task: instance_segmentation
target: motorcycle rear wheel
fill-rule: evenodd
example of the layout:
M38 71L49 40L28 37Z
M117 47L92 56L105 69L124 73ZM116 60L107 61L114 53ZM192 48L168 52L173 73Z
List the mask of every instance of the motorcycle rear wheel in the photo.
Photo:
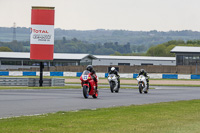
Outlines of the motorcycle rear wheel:
M146 94L148 93L148 87L146 91L143 92Z
M88 98L89 96L89 90L88 86L83 86L83 94L84 98Z
M118 89L114 91L117 93L119 92L119 88L116 88Z

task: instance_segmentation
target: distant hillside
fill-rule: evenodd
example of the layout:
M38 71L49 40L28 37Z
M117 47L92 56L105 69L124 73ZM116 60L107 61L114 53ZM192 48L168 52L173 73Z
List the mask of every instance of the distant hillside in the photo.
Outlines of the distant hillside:
M186 30L182 31L178 31L160 32L155 30L146 32L144 31L137 31L117 30L106 30L102 29L92 30L83 31L75 30L69 30L55 29L55 40L62 40L64 36L66 38L65 39L69 40L75 38L79 40L94 44L103 44L107 42L119 43L120 44L125 44L129 43L132 47L137 46L141 46L141 48L145 50L142 51L145 51L150 47L154 45L161 44L165 42L167 42L171 40L181 40L185 41L190 40L200 40L200 32ZM16 37L17 41L29 41L30 35L30 29L28 28L21 27L17 27L16 32ZM13 28L0 27L0 41L3 42L7 42L12 41L13 37Z

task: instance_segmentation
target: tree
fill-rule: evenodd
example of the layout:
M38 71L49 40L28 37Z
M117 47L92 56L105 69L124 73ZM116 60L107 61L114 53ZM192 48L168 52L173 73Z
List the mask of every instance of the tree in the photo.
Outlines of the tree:
M116 51L114 54L114 55L119 56L123 55L121 53Z
M162 44L159 45L155 46L154 46L148 49L147 53L145 54L148 56L166 56L166 50L165 52L166 46Z
M62 42L65 43L66 43L66 39L67 38L63 37Z
M0 47L0 52L13 52L10 48L6 47Z
M170 51L177 45L170 45L166 48L165 53L166 51L166 56L169 57L175 57L175 53L170 53Z

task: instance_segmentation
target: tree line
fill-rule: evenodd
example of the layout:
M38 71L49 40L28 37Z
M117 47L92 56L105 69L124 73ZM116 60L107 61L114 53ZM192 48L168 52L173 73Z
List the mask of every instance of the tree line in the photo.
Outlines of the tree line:
M113 54L116 52L122 53L122 54L126 53L130 53L132 52L131 48L130 43L122 44L117 43L119 42L107 42L103 44L98 43L94 44L79 40L75 38L69 40L68 41L64 36L62 40L55 40L54 45L54 52L57 53L85 53L101 55L108 55ZM0 42L0 48L2 47L6 47L15 52L30 52L30 42L28 41L21 42L15 41L11 41L13 42Z
M55 40L54 48L54 52L57 53L85 53L97 55L108 55L129 56L151 56L170 57L174 57L175 55L174 53L170 53L171 50L176 46L194 46L199 47L200 45L200 40L190 40L186 41L182 40L172 40L155 46L151 46L145 53L143 52L137 53L139 52L134 52L138 49L135 47L130 45L130 43L122 44L117 43L119 42L107 42L103 44L98 43L94 44L79 40L76 38L74 38L70 40L68 40L64 37L63 36L62 40ZM6 51L11 52L9 51L18 52L30 52L30 42L28 41L20 42L16 41L12 41L14 42L0 42L0 52L2 51ZM143 49L143 47L140 48Z
M147 51L146 54L146 56L154 56L169 57L174 57L175 55L174 53L170 53L171 50L176 46L187 46L196 47L200 47L200 40L190 40L186 41L180 40L173 40L169 41L165 43L150 47Z
M72 40L73 38L77 38L77 39L87 43L88 44L96 44L94 45L100 44L102 44L98 46L104 45L106 43L111 43L115 44L117 43L120 45L125 45L129 42L131 49L133 53L145 53L151 46L155 46L169 41L172 40L181 40L185 41L190 40L200 40L200 32L188 30L178 31L168 31L166 32L154 30L150 31L140 31L118 30L107 30L103 29L91 30L86 30L82 31L78 30L67 30L56 28L55 31L55 40L62 40L64 36L66 40ZM25 41L29 41L30 37L30 28L22 27L17 27L16 30L16 38L18 42ZM13 39L13 28L4 27L0 27L0 41L3 42L11 42ZM110 50L108 50L107 53L111 53Z

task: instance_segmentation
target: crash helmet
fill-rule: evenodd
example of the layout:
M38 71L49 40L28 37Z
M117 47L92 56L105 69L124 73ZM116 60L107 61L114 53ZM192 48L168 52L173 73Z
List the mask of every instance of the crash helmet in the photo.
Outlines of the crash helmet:
M90 73L93 69L93 66L92 65L88 65L86 68L86 70L90 71Z
M142 69L141 68L140 73L144 73L145 71L146 70Z
M111 71L114 71L115 69L115 67L113 67L112 66Z

